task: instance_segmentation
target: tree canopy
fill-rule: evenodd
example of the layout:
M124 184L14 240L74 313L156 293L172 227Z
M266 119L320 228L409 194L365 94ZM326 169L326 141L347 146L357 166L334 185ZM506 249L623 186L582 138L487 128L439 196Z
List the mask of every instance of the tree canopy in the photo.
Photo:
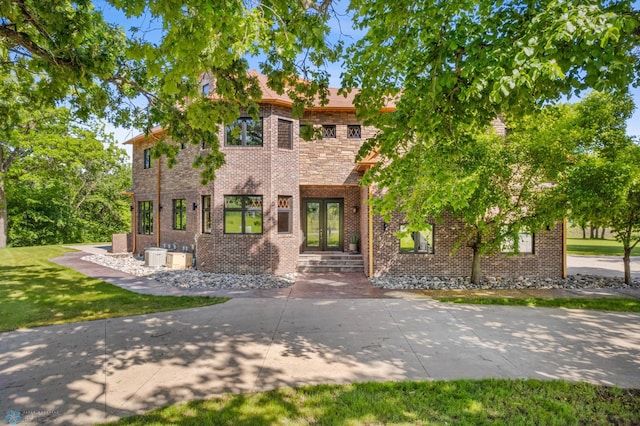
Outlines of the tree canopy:
M268 76L270 86L281 92L287 91L294 100L294 112L300 113L302 106L325 93L329 76L324 68L328 61L336 61L340 46L327 44L329 0L318 3L311 1L226 2L223 7L204 0L187 0L177 4L172 0L109 0L109 4L131 17L144 16L159 27L152 29L160 35L153 41L146 40L143 31L138 30L127 36L124 28L106 22L102 13L88 0L7 0L0 3L0 70L5 80L17 81L22 91L38 102L66 102L77 117L106 116L116 124L149 130L159 125L167 129L166 138L197 144L204 141L212 148L206 157L197 158L194 165L202 167L203 181L212 179L224 160L218 148L217 129L220 124L229 124L244 111L256 116L261 92L256 79L248 75L248 56L262 55L261 69ZM202 96L203 78L211 78L213 97ZM155 156L175 154L166 143L155 146Z
M566 196L571 217L585 220L609 228L617 240L622 243L624 252L623 257L626 283L631 284L630 259L631 251L640 241L640 145L626 134L626 123L635 107L629 97L593 92L574 107L575 137L577 144L573 164L567 169L566 178L562 183L562 191Z
M503 114L512 131L525 124L522 120L540 110L547 105L590 89L625 92L628 86L639 82L638 36L640 32L638 13L629 1L479 1L436 2L351 0L356 26L365 31L364 37L347 49L345 84L347 88L363 88L356 96L356 104L363 119L381 130L377 136L364 144L359 155L363 157L376 149L382 161L365 176L365 182L378 185L383 196L375 203L379 213L390 214L398 206L406 214L411 228L418 229L431 218L448 212L462 221L466 227L460 242L481 253L497 250L505 224L528 222L533 233L560 213L541 209L542 181L553 182L554 161L565 164L568 140L539 129L535 130L539 145L507 135L508 142L489 136L491 120ZM380 109L391 101L397 106L394 114L379 114ZM476 262L471 277L478 280ZM522 198L515 192L525 191Z
M108 23L90 0L4 0L0 4L1 93L15 93L29 112L64 101L76 117L105 116L115 123L149 130L158 125L167 128L166 138L197 144L203 141L212 148L194 160L204 181L212 179L224 160L217 137L219 125L231 123L243 112L256 116L261 95L257 80L248 74L250 57L261 57L260 71L266 75L272 88L293 98L294 114L301 114L303 105L319 101L326 92L328 63L341 60L346 64L343 80L346 89L361 88L356 100L359 116L381 131L363 145L361 157L376 149L383 160L365 179L387 191L376 206L384 215L400 206L416 229L428 217L454 211L469 224L487 222L486 210L513 203L495 190L515 176L513 168L522 163L521 153L488 134L491 120L502 113L511 124L544 106L591 88L604 91L622 91L639 81L640 60L638 55L639 13L629 0L459 1L454 2L350 0L355 26L366 33L342 54L342 44L329 42L332 0L229 1L222 7L205 0L106 0L129 17L144 17L157 24L158 38L151 42L140 29L127 36L125 29ZM161 142L154 147L154 155L175 156L175 146ZM9 97L3 99L0 120L10 120L15 111ZM212 84L212 96L205 96L200 89L207 78ZM532 181L539 181L545 175L531 163L526 172L537 173ZM380 109L393 101L397 112L381 115ZM509 167L496 163L496 156L508 158ZM527 190L533 200L537 192ZM543 149L530 146L521 149Z

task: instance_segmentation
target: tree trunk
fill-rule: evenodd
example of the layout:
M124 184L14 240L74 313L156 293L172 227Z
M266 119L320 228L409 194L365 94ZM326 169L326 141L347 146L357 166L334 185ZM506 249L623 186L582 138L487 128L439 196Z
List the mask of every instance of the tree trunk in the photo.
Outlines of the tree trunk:
M604 227L603 226L600 239L604 239L605 238L605 234L606 228Z
M471 276L471 284L479 284L482 277L481 266L481 256L479 253L478 246L472 247L473 251L472 269Z
M592 226L590 226L590 239L594 239L594 227Z
M0 170L0 248L5 248L7 245L8 217L7 208L7 204L5 188L5 173Z
M585 239L586 239L586 227L582 226L584 227L581 227L582 231L582 238Z
M623 258L624 268L624 276L625 284L630 285L631 283L631 274L630 263L631 247L624 247L624 254Z

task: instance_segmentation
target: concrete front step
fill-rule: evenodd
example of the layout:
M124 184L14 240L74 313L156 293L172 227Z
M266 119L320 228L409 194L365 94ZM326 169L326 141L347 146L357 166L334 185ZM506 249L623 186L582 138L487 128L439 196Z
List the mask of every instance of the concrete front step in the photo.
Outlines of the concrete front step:
M364 264L362 256L346 253L331 252L329 253L304 253L299 256L297 272L315 273L336 272L364 272Z

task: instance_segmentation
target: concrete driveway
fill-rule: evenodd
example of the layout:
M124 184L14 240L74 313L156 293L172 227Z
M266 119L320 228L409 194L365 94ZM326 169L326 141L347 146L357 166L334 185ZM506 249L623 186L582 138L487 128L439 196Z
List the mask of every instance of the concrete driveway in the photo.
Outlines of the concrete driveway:
M621 256L595 256L567 255L567 271L569 275L581 274L584 275L595 275L611 277L624 277L624 264ZM640 257L636 256L632 256L630 260L631 272L632 279L640 279Z
M308 384L371 381L476 378L522 378L559 379L640 388L640 314L551 309L449 305L416 297L403 299L342 299L238 298L221 305L164 313L39 328L0 334L0 411L21 410L24 419L50 424L90 424L142 412L179 401L212 397L223 392L247 392Z

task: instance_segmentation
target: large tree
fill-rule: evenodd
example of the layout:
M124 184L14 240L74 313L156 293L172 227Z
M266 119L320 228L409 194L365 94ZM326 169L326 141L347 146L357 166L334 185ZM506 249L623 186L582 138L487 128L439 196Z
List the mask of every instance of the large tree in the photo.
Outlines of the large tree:
M567 171L566 178L562 183L562 192L566 195L571 216L585 218L611 230L614 236L623 246L624 275L626 284L631 284L630 259L631 251L640 241L640 146L626 134L626 122L631 116L635 106L630 97L594 92L573 107L575 112L573 125L575 129L574 135L577 143L572 166Z
M448 212L462 220L469 232L464 233L461 242L474 247L488 235L498 235L499 231L486 226L511 197L499 194L497 182L507 180L515 164L499 142L484 143L492 119L501 114L514 121L538 110L544 105L590 88L625 90L629 84L638 82L639 65L637 51L640 28L638 14L629 1L499 1L417 2L413 1L351 0L357 26L367 34L349 49L344 82L347 88L363 88L355 98L361 117L381 130L379 135L362 146L361 157L376 149L382 160L367 176L366 181L380 185L383 196L375 205L380 213L387 214L397 207L406 212L411 228L418 229L431 217L437 217ZM396 113L380 114L381 107L394 102ZM530 227L545 226L544 221L535 221ZM502 154L510 167L500 164ZM472 271L474 280L478 279L475 266Z
M188 0L177 4L172 0L110 0L105 3L132 18L144 18L150 27L129 30L107 22L91 0L5 0L0 3L0 118L5 131L0 142L3 156L0 171L0 248L6 244L6 205L2 181L9 166L24 150L13 132L30 132L38 124L40 111L53 109L61 103L70 108L75 119L106 117L115 124L149 131L159 124L167 129L166 138L197 144L205 141L211 148L206 155L194 157L194 166L201 168L203 181L213 179L216 171L224 162L217 137L219 125L232 123L243 111L256 116L261 90L256 78L248 75L248 56L262 55L261 71L269 76L269 84L276 90L289 93L294 101L294 113L301 113L304 104L324 95L328 80L325 64L336 59L341 44L329 45L324 39L330 29L326 22L331 11L330 1L288 1L246 2L238 0L219 5L203 0ZM166 155L171 159L176 153L175 145L161 141L154 147L154 156ZM212 96L203 96L201 89L204 77L211 80Z
M203 167L203 180L213 179L215 170L225 161L218 149L217 131L219 124L230 124L244 110L253 115L257 114L261 91L256 78L248 75L248 57L262 55L261 69L269 78L269 84L278 91L290 93L294 101L294 112L300 113L304 104L323 94L329 80L325 65L336 58L340 45L329 46L325 39L329 31L327 23L331 1L288 1L247 2L236 0L217 5L205 0L187 0L177 4L172 0L107 0L108 4L132 18L144 17L151 27L134 29L127 34L124 28L107 23L103 14L90 0L7 0L0 3L0 72L4 78L17 81L25 92L37 93L37 101L66 101L77 116L106 115L117 124L128 125L149 131L158 124L168 129L166 137L196 144L205 141L212 148L207 157L196 158L196 165ZM213 97L202 96L201 87L204 77L210 77ZM159 143L154 154L176 155L169 145Z
M101 241L109 238L112 233L126 231L129 227L130 212L128 200L120 194L130 187L131 177L125 151L117 147L111 136L104 133L102 126L96 123L75 123L67 108L46 109L26 122L28 127L14 129L10 136L3 132L4 140L11 139L11 146L0 143L0 157L4 157L3 170L0 180L5 190L6 212L8 219L8 244L14 246L76 242Z

